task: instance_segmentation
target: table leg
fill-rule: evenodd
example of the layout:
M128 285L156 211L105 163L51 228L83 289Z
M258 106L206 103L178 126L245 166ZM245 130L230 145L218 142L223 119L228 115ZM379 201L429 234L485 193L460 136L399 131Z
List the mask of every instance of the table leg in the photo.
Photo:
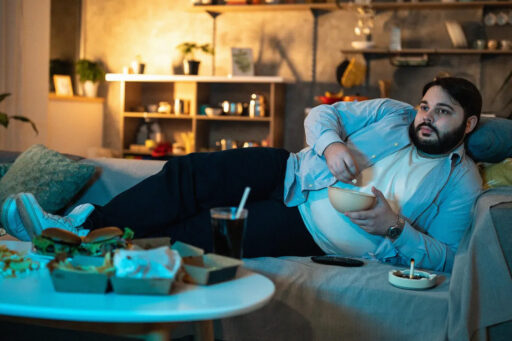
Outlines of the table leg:
M170 341L171 339L170 329L159 329L157 330L153 330L144 335L144 340L147 341Z
M214 341L213 321L211 320L206 320L204 321L199 321L195 322L195 327L196 331L194 341Z

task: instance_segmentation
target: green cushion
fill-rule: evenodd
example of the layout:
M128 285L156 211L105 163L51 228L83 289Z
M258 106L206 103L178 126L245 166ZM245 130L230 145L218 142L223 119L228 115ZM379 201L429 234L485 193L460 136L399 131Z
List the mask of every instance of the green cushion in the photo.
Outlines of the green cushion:
M9 169L11 167L12 163L0 163L0 178L4 176Z
M71 160L57 152L46 148L44 145L33 145L20 155L5 174L0 180L0 204L10 195L22 192L33 193L36 198L43 209L50 213L54 213L65 207L69 202L91 178L95 171L95 166L76 162Z

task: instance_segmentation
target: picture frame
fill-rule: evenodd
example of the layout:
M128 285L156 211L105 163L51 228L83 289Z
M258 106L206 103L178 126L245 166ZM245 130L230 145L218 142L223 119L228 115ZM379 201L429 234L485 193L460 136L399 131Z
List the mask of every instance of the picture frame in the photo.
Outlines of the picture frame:
M73 89L71 79L72 78L68 75L53 75L54 86L55 88L55 92L57 96L73 96Z
M234 76L254 76L254 65L252 49L250 48L241 48L231 47L231 62L232 60L231 75Z

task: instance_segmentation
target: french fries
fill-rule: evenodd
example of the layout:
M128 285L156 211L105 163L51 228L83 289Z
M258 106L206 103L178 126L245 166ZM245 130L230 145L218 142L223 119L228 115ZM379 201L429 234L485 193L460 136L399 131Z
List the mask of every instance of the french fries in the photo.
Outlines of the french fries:
M18 252L10 249L4 245L0 245L0 277L16 277L22 274L30 272L30 271L39 269L39 263L30 259L29 257L23 256Z

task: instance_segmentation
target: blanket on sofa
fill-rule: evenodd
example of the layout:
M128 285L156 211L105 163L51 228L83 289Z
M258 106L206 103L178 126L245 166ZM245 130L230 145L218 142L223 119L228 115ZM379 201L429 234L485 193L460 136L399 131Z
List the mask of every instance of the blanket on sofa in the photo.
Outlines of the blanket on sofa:
M486 328L508 321L512 321L512 282L510 266L507 262L507 254L510 255L511 250L504 249L504 243L508 243L505 248L510 248L510 242L511 214L509 209L507 220L494 221L491 209L500 204L512 202L512 187L501 187L484 192L479 196L474 213L475 219L471 229L467 231L460 244L455 260L451 282L447 332L449 340L485 340ZM508 233L500 237L497 230L498 224L506 225Z

